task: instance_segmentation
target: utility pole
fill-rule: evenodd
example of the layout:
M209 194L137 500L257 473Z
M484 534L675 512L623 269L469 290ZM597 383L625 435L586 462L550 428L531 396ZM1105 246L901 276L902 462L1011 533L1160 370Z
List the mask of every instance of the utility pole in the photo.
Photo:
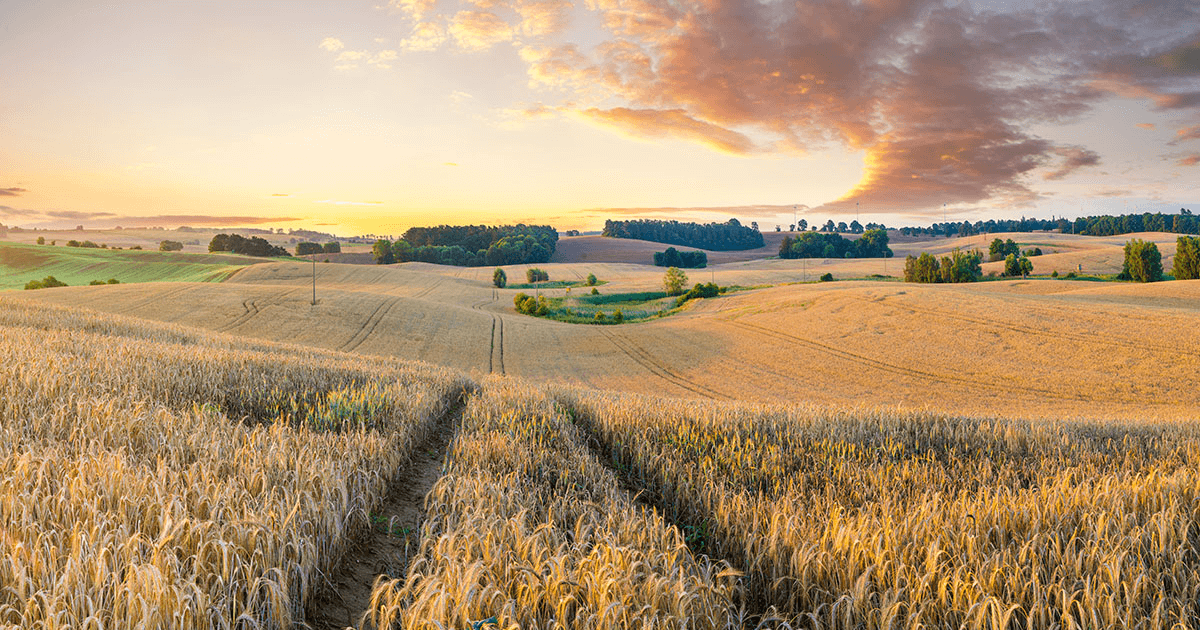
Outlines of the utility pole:
M316 288L315 265L315 253L312 256L312 281L313 291L312 304L314 307L317 303L316 296Z

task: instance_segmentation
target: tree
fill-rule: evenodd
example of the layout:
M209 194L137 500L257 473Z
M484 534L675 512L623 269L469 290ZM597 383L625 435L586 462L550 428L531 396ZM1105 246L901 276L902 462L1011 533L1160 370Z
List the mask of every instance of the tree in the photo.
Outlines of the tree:
M1177 280L1200 279L1200 238L1182 236L1177 238L1177 248L1172 269L1172 274Z
M167 252L176 251L180 251L184 248L182 242L167 240L162 240L159 245L159 251Z
M663 283L664 289L668 295L673 296L683 294L688 280L686 274L680 269L676 267L670 267L664 276Z
M48 288L64 287L69 285L58 280L53 276L48 276L40 281L36 280L32 280L25 285L25 290L34 290Z
M819 281L822 282L830 282L834 280L833 274L828 272L820 276Z
M296 255L300 256L324 253L324 249L319 243L311 242L301 242L296 245Z
M527 282L530 283L541 282L545 282L549 281L549 275L545 270L538 268L528 268L526 274Z
M808 228L808 222L804 219L800 219L797 224L799 231L806 231Z
M40 235L37 239L37 244L40 245L44 245L45 243L45 238L41 236Z
M496 268L493 274L493 283L496 288L504 288L507 283L507 276L505 271L501 268Z
M1162 280L1163 270L1161 262L1161 255L1156 245L1152 242L1147 242L1140 239L1131 239L1124 248L1125 256L1123 270L1119 277L1123 279L1141 282L1153 282Z
M623 323L624 318L622 310L618 308L614 311L613 318L614 323L619 324Z
M844 233L850 231L847 225L843 220L842 222L838 222L837 227L837 232Z
M589 273L586 280L586 286L595 286L598 281L597 277L592 273Z
M373 246L372 250L372 254L376 264L391 264L395 262L395 257L393 253L391 243L385 239L378 239Z
M332 254L341 253L340 242L335 241L331 241L324 244L323 249L323 253Z
M849 227L851 232L858 234L865 232L863 226L856 219L850 223Z

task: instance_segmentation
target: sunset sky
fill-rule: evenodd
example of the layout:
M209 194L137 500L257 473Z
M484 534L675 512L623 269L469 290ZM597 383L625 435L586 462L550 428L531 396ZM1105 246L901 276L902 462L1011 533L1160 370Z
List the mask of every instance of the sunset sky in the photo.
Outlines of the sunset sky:
M546 222L560 229L599 229L605 218L643 216L705 221L733 216L771 228L790 223L794 206L809 221L862 219L909 226L950 220L1200 209L1200 0L963 1L897 0L504 0L57 2L0 0L0 223L25 226L157 225L307 227L342 234L398 234L409 226L443 223Z

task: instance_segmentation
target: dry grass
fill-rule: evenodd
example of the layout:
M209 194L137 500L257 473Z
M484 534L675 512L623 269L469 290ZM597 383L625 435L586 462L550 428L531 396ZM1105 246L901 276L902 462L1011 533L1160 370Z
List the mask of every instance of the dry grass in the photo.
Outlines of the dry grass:
M0 419L0 523L0 623L27 628L286 628L303 619L305 605L354 532L368 526L368 510L379 501L395 471L465 384L459 378L436 369L235 340L175 327L16 303L0 300Z
M594 434L630 481L645 488L670 517L706 532L703 549L745 571L747 588L760 607L774 606L799 628L1192 628L1200 624L1200 553L1196 544L1200 514L1200 430L1188 423L1035 423L896 414L833 414L793 408L685 402L564 392L560 395L582 425Z
M587 448L584 434L567 422L543 392L522 384L492 379L466 408L462 429L449 454L447 472L427 498L428 518L422 532L423 545L406 578L378 580L371 610L362 623L369 628L461 628L493 616L501 628L581 629L679 627L719 629L737 626L735 575L720 564L692 555L678 530L632 499Z

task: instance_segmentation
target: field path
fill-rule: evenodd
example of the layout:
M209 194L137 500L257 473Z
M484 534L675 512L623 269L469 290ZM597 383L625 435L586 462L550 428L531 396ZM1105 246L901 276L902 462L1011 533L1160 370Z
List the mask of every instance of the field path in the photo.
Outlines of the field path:
M310 605L309 625L316 630L338 630L356 626L368 609L375 579L381 574L402 578L407 575L409 557L417 555L420 545L420 530L425 518L424 498L443 473L443 461L461 418L468 394L464 393L462 397L440 420L433 434L417 449L405 470L398 475L382 505L371 513L372 528L367 535L355 542L329 580L335 590L318 595Z

